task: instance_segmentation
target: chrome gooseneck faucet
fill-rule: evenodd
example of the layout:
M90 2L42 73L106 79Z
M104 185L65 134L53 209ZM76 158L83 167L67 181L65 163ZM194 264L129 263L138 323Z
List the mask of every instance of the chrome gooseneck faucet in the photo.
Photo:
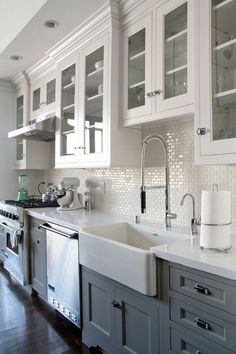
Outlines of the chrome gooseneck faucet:
M166 143L164 139L161 135L149 135L143 140L141 158L141 213L145 213L146 211L146 190L157 189L165 189L165 223L166 229L172 228L171 227L171 219L176 219L177 215L170 212L170 194L169 173L169 169L168 158L167 147ZM163 148L165 156L165 185L153 186L145 186L144 177L144 166L146 155L146 148L148 144L153 141L160 142Z
M193 235L197 235L198 233L197 225L198 227L199 223L200 222L196 219L195 210L195 200L193 195L189 193L186 193L182 198L180 205L183 206L185 198L188 197L190 197L192 200L192 210L193 212L191 222L191 234Z

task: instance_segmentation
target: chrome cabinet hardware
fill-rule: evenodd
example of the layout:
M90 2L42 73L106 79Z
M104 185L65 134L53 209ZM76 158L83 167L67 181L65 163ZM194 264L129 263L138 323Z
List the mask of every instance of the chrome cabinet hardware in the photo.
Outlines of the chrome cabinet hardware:
M200 135L206 135L208 131L208 129L203 127L202 128L198 128L197 130L197 134Z
M39 224L39 229L44 229L58 234L65 237L72 239L78 239L79 234L77 232L67 233L64 232L60 230L53 228L49 223L45 223L40 225Z
M149 92L146 93L145 96L150 97L152 97L156 95L159 95L164 91L159 89L157 90L156 90Z
M77 146L79 147L74 147L75 151L77 149L83 150L81 149L85 150L87 148L84 146Z
M121 305L118 301L114 300L112 302L112 306L115 308L121 309Z
M210 329L210 325L206 322L197 317L196 318L194 321L194 324L199 327L203 329L208 330Z
M210 293L209 289L198 284L197 283L194 287L194 288L197 292L205 295L209 295Z

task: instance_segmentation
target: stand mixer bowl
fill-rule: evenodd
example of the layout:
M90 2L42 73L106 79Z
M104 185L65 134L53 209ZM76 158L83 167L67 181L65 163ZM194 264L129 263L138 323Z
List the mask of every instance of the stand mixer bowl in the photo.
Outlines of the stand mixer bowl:
M66 190L65 194L61 197L60 196L57 200L58 205L59 204L61 208L69 208L70 203L71 204L73 200L74 192L71 190Z

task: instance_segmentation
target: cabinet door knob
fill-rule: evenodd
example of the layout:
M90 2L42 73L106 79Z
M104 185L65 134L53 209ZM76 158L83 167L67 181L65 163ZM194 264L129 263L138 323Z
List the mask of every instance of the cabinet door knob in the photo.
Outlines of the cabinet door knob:
M115 308L121 309L121 306L119 302L115 300L112 301L112 306Z
M200 135L206 135L208 131L208 129L203 127L204 128L198 128L197 130L197 134Z
M40 240L36 240L36 243L39 244L40 242Z
M148 92L145 94L146 95L144 96L151 97L153 96L152 92Z

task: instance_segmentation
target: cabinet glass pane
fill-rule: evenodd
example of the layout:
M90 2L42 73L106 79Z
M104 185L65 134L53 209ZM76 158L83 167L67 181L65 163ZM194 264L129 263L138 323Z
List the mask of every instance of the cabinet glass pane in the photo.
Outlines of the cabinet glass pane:
M23 139L17 139L16 144L16 157L17 161L19 161L23 159Z
M48 105L54 102L55 102L56 90L56 79L55 79L51 80L51 81L47 83L46 92L46 104Z
M15 127L19 128L23 127L23 116L24 100L24 96L22 95L17 98L17 106L16 123L17 126Z
M138 32L133 35L129 37L128 42L128 109L130 109L145 105L145 45L145 28Z
M98 49L87 56L86 57L86 85L85 89L86 93L85 112L85 129L84 133L85 149L85 154L98 153L103 153L103 131L104 127L103 116L103 90L104 72L103 68L104 62L104 48L103 46Z
M213 140L236 138L236 23L235 19L236 9L236 1L219 1L213 0L212 3L212 97L212 120Z
M39 88L33 91L33 111L35 111L39 109L40 107L40 88Z
M185 3L169 13L165 17L165 84L164 97L169 98L184 94L187 92L187 3Z
M74 64L62 71L61 83L62 81L61 94L61 152L61 156L68 155L73 155L75 151L76 142L75 141L75 64Z

